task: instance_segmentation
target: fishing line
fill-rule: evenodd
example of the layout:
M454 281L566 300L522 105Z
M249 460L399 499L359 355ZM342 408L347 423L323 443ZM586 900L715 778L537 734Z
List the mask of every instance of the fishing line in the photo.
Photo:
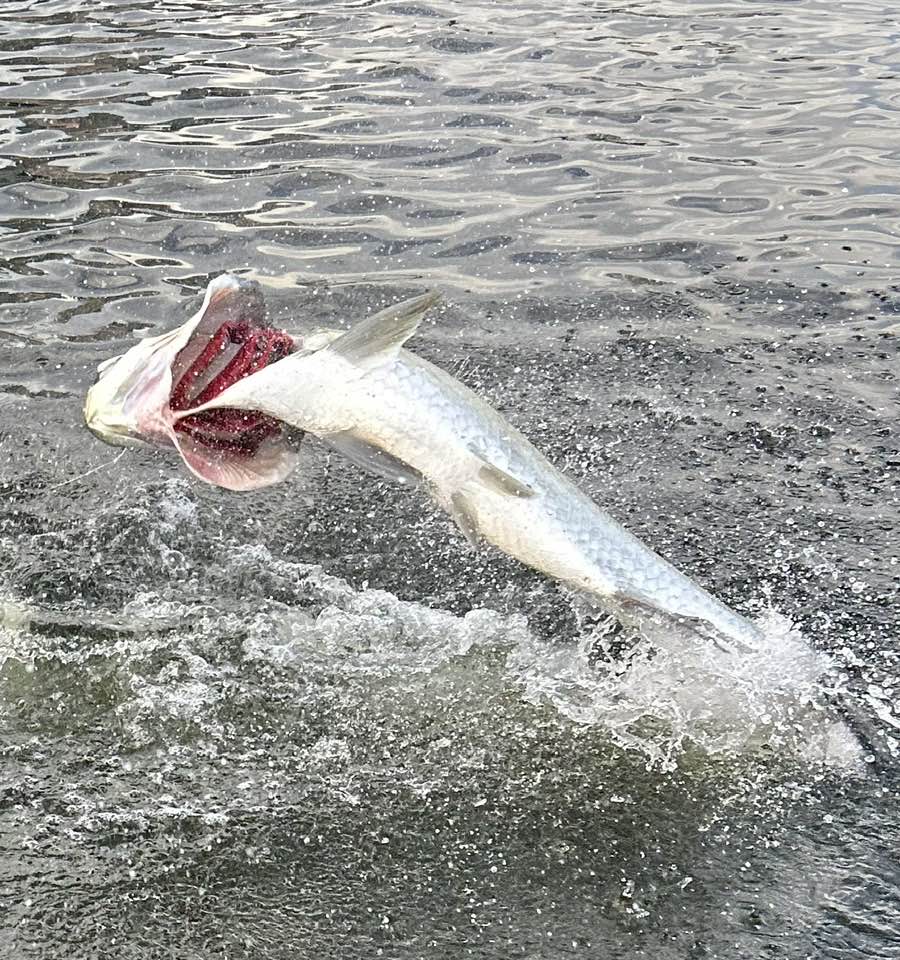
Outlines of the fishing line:
M96 466L77 476L68 479L48 488L50 490L55 490L69 484L83 479L99 471L115 465L125 454L127 450L123 449L113 460Z

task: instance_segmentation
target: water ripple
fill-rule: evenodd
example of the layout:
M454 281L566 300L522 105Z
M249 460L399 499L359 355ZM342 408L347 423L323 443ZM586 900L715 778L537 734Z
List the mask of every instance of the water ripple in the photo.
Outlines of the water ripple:
M615 678L599 698L587 646L572 655L577 613L555 587L496 556L467 553L423 503L312 453L308 476L248 500L178 479L165 459L135 452L119 465L84 433L79 406L97 361L185 316L185 301L225 268L264 279L274 322L305 327L359 317L427 285L446 289L448 307L415 345L478 390L637 532L732 603L778 602L884 709L896 695L897 384L900 55L896 8L886 0L564 0L551 6L528 0L4 0L0 5L0 563L1 848L2 956L191 957L324 957L819 956L845 960L898 957L897 815L888 786L836 783L777 762L712 765L698 755L667 777L615 749L604 726L565 719L634 707ZM675 742L653 723L641 732L668 763ZM674 717L674 729L714 730L700 714ZM309 562L321 562L355 586L328 579ZM666 702L648 688L648 717Z
M195 270L211 272L224 263L276 275L298 260L293 230L314 238L307 269L345 281L375 272L400 277L421 269L423 251L440 260L442 282L476 290L559 289L561 264L592 263L579 284L615 286L622 249L632 250L647 277L682 283L714 271L760 280L786 268L800 284L822 279L862 290L890 281L895 269L897 171L897 51L889 8L869 1L855 5L852 30L824 3L695 3L688 18L677 4L559 3L551 16L539 6L453 3L218 3L214 12L192 1L147 8L121 1L90 4L7 2L0 13L0 93L4 100L0 157L0 263L4 267L79 252L106 239L122 255L142 258L141 281L163 291L171 268L147 266L148 245L128 245L136 227L168 221L172 229L148 233L161 245L193 254ZM684 271L660 260L686 248L697 251ZM184 217L202 218L186 247ZM395 197L375 211L372 197Z

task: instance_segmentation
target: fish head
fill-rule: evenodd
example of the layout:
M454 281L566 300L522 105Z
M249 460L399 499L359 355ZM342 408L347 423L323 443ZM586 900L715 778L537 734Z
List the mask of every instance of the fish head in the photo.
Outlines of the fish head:
M266 324L263 295L257 283L226 274L209 283L201 308L190 320L164 335L143 339L123 354L100 363L97 378L86 397L84 415L86 426L103 441L118 446L157 446L175 448L195 476L232 490L249 490L279 482L295 467L297 434L275 418L258 411L225 407L197 410L235 384L297 350L299 343L291 336Z
M154 443L171 446L169 435L169 417L166 412L171 391L171 365L180 329L163 336L141 340L125 353L108 359L99 364L95 381L85 397L84 416L87 427L104 442L118 446L145 446Z

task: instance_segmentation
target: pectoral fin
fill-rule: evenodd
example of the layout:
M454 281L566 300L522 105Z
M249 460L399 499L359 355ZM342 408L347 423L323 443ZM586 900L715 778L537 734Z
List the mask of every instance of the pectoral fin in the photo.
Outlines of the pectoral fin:
M419 472L377 446L362 438L352 430L348 430L323 436L323 440L334 449L353 463L366 471L396 482L407 484L418 484L422 478Z
M355 365L368 369L393 361L402 345L416 330L427 310L440 300L435 291L394 305L364 320L333 341L327 348Z

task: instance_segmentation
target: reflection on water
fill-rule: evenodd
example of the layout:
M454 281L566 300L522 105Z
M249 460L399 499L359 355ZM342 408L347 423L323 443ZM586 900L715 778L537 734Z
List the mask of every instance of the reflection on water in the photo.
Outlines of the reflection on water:
M72 334L103 330L113 317L123 256L131 283L157 291L166 276L215 272L223 262L298 281L324 276L347 283L373 273L416 280L425 275L456 287L507 293L577 284L584 288L656 280L705 285L716 275L763 280L780 275L800 285L831 283L861 297L859 310L874 312L865 293L895 278L898 189L896 178L898 92L892 10L874 3L855 4L852 23L834 15L834 3L782 4L560 4L548 10L525 4L322 4L221 2L213 4L11 3L0 11L5 138L0 211L8 230L0 246L8 293L54 298L29 315L69 319ZM67 310L96 298L74 324Z
M427 285L445 290L447 306L415 347L474 386L630 527L730 602L757 616L770 604L829 654L890 734L897 710L897 227L900 204L896 11L884 2L775 2L496 3L5 0L0 7L0 870L0 957L459 958L900 958L900 878L893 774L849 779L797 759L798 730L818 716L801 698L778 757L746 749L739 734L765 721L765 703L752 697L753 665L731 713L707 691L711 715L677 709L699 678L668 673L669 691L617 684L579 649L580 613L553 585L488 552L470 553L422 499L365 478L314 448L292 484L245 498L198 486L161 457L130 454L117 463L81 429L80 402L98 360L178 321L211 274L234 268L261 278L276 321L299 328L344 322Z

